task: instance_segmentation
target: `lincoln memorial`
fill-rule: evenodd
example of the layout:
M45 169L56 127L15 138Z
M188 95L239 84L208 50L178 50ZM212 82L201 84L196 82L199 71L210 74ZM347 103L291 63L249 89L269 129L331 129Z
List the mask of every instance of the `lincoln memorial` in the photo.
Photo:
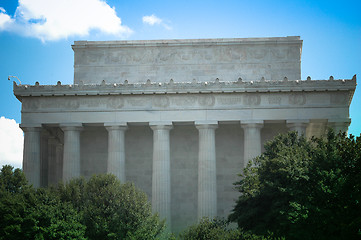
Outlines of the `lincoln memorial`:
M14 94L22 103L22 120L20 126L24 132L24 146L23 169L29 182L36 187L46 186L81 176L87 177L99 173L113 173L123 182L130 181L148 194L154 211L167 221L175 233L205 216L227 217L239 196L233 185L242 169L249 160L262 153L264 143L278 134L292 130L309 137L323 135L329 126L337 130L347 131L350 122L349 108L356 86L356 75L350 79L335 79L331 76L325 80L301 79L301 64L302 40L297 36L292 37L216 39L125 41L76 41L72 47L74 51L74 83L66 86L59 81L53 85L18 85L14 82Z

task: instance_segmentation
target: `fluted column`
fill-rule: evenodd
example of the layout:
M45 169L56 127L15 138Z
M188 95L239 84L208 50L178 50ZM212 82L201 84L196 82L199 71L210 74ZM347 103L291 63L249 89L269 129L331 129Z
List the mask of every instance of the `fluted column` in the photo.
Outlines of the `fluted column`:
M171 228L171 213L170 209L171 199L170 167L170 141L169 133L172 128L172 123L150 123L150 126L153 131L153 161L152 184L152 204L153 212L158 212L161 218L165 218L169 229Z
M306 131L309 121L310 120L287 120L287 126L290 131L296 131L300 137L302 135L305 136L306 136Z
M307 138L309 138L309 139L313 137L320 137L324 136L325 132L327 128L327 120L323 119L324 120L317 119L319 120L314 120L310 121L309 125L308 126L309 130L307 132Z
M61 128L64 133L64 137L63 170L63 181L66 182L73 178L79 177L81 169L80 170L81 165L80 158L80 133L83 128L81 124L70 124L68 125L62 125Z
M36 188L40 187L41 182L41 160L40 162L41 154L40 146L41 144L41 135L40 137L41 129L41 125L33 126L27 126L22 124L20 126L24 133L24 138L23 161L23 170L26 177L30 184L31 184Z
M198 219L205 217L213 218L213 217L217 216L217 194L216 171L215 129L219 126L217 122L211 123L204 123L202 124L196 123L196 127L199 132L199 141L198 164Z
M50 136L48 140L48 160L49 158L48 167L49 167L48 174L48 183L51 184L57 184L62 178L62 173L63 167L62 163L63 149L62 145L56 137L52 136Z
M63 172L63 158L64 150L63 152L64 147L62 143L59 142L56 146L56 164L57 168L56 169L56 183L57 183L62 180Z
M334 129L335 133L344 132L347 134L349 125L350 125L351 121L351 119L329 119L328 122L328 127L330 127Z
M43 128L40 134L41 140L41 155L40 153L41 159L41 171L40 169L41 176L40 185L41 187L45 187L48 186L48 175L49 165L48 150L49 152L48 145L48 139L50 135L48 131L44 129Z
M111 173L115 175L122 183L125 183L126 178L125 177L125 160L124 137L125 131L127 128L127 123L106 123L105 126L108 132L108 156L107 169L107 173Z
M244 132L244 167L246 167L249 161L256 157L260 155L261 153L262 146L261 145L261 130L263 126L263 121L252 121L248 122L241 122L241 127L243 128Z
M58 181L56 172L58 167L57 164L56 160L57 156L56 148L58 143L57 139L53 136L50 136L48 139L48 184L56 184L57 182Z

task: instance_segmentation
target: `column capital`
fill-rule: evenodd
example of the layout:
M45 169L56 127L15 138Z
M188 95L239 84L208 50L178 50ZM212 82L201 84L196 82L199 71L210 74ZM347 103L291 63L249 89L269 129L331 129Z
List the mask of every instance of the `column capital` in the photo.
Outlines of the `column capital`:
M241 127L244 128L262 128L264 126L264 122L261 120L252 120L248 121L241 121Z
M82 123L62 123L64 124L60 124L60 128L64 131L82 131L83 129Z
M293 119L291 120L287 120L286 123L287 128L291 131L293 131L297 132L299 136L303 135L304 137L306 134L306 130L309 124L310 120L306 119Z
M286 120L286 123L289 124L307 124L311 121L308 119L289 119L291 120Z
M158 122L149 122L149 125L152 130L170 130L174 127L173 126L172 122L168 121L160 121Z
M348 128L351 122L351 120L350 118L346 118L344 119L329 119L327 124L329 128L330 127L333 128L336 133L340 132L340 131L348 133L347 132Z
M218 128L218 121L196 121L195 123L195 127L198 129L214 129Z
M19 124L19 126L24 132L28 132L33 131L31 132L40 131L42 130L42 124L34 123L32 124Z
M341 124L350 125L351 121L351 119L349 118L342 118L338 119L328 119L328 124Z
M287 119L286 124L288 128L303 127L307 127L307 126L310 122L310 120L308 119L294 119L292 120L288 120Z
M104 125L106 127L110 126L108 127L116 126L127 127L127 122L105 122Z
M128 127L126 122L111 122L113 123L107 122L109 123L104 123L105 128L109 131L116 130L123 130L123 131L127 130Z

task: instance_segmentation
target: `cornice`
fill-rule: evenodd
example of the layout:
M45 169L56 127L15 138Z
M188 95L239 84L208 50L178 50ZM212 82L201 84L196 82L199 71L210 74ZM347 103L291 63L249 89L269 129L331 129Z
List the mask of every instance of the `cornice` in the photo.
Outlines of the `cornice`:
M255 45L260 44L302 44L302 41L299 36L288 36L286 37L276 37L254 38L227 38L205 39L184 39L150 40L142 40L108 41L75 41L71 48L75 49L89 48L116 47L145 47L160 46L164 47L171 46L182 46L205 45L231 45L238 44L236 45L249 44Z
M356 75L351 79L344 79L334 80L331 76L329 80L304 80L289 81L286 79L279 81L269 81L265 80L244 82L240 79L235 82L222 82L217 79L212 82L175 82L171 81L167 83L160 83L147 81L146 83L128 84L127 82L115 84L108 84L103 80L101 84L83 84L63 85L59 81L57 85L40 85L38 82L34 85L17 85L14 81L13 89L15 96L20 100L24 97L78 96L115 95L124 95L179 94L198 94L221 93L249 93L282 92L305 92L346 91L350 91L352 95L356 87Z

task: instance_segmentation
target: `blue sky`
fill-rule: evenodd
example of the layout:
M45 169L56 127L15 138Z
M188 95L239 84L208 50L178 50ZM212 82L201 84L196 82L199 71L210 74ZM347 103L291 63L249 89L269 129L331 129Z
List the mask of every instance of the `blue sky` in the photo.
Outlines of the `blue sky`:
M337 79L351 79L355 73L361 79L361 1L303 1L299 0L287 1L245 1L241 0L203 1L199 0L165 1L137 1L115 0L111 1L91 0L0 0L0 87L1 95L0 116L20 122L20 103L12 94L12 82L7 80L8 75L15 75L25 84L34 84L37 80L41 84L55 84L58 80L67 85L73 82L73 52L70 45L77 40L137 40L160 39L269 37L299 36L303 39L302 66L302 80L310 76L314 79L328 79L331 74ZM357 88L350 109L352 121L349 132L358 136L361 132L361 90ZM0 126L0 140L5 135Z

